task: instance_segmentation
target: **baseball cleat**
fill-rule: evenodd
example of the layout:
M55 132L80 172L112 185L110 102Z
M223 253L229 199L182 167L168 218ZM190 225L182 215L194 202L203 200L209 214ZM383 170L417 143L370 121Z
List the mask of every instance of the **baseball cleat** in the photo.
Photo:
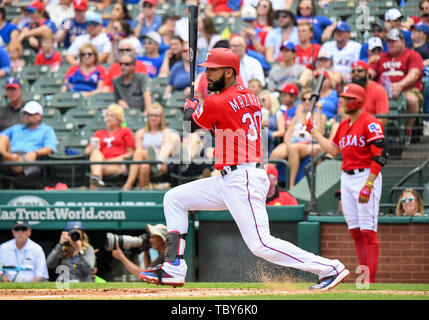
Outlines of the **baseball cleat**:
M139 278L144 281L148 283L151 283L159 285L170 285L174 287L183 286L185 281L184 282L184 278L176 278L170 275L160 268L155 268L147 270L144 271L139 274Z
M343 281L350 273L348 269L343 269L339 274L323 278L323 279L319 281L319 283L309 288L311 290L317 290L324 291L329 290L333 288Z

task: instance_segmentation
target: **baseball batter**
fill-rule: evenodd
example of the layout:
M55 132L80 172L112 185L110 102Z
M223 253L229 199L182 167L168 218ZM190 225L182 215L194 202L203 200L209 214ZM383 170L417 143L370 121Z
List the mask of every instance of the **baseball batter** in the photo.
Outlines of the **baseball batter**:
M364 111L362 107L365 101L365 90L357 84L347 84L339 96L345 106L345 113L350 116L340 123L332 142L327 139L314 129L311 118L306 127L325 151L335 157L341 152L343 160L341 168L341 200L345 219L354 242L360 264L369 268L370 283L375 283L379 249L377 234L379 204L382 191L382 176L380 172L387 159L387 154L384 149L384 137L382 124L372 115Z
M180 286L184 284L187 268L186 262L183 258L185 247L185 240L188 227L188 210L209 210L214 211L227 210L231 213L248 248L257 256L279 265L295 268L317 274L320 281L310 289L327 290L333 288L349 275L349 272L339 260L332 260L309 253L290 243L270 235L268 216L266 210L266 198L269 186L269 182L263 163L261 140L261 106L256 96L249 90L237 84L236 77L239 73L240 63L238 56L229 49L215 48L208 53L206 62L200 65L206 68L206 73L209 90L218 94L210 95L200 106L196 99L185 104L184 121L191 121L192 130L202 129L213 130L215 137L215 168L221 171L222 175L198 180L178 186L167 192L164 198L164 209L168 231L164 264L141 273L140 278L147 282L164 285Z

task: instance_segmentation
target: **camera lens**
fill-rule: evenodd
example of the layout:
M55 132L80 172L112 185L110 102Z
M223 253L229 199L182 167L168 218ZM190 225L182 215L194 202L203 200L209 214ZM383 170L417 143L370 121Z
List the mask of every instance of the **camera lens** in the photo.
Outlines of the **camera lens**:
M121 249L126 249L137 248L141 247L143 243L143 239L139 237L137 237L126 235L118 235L111 233L106 233L105 244L104 242L105 250L107 251L111 251L116 249L118 243Z
M79 240L80 240L80 235L79 231L75 230L71 230L70 232L69 230L69 233L71 240L75 242Z

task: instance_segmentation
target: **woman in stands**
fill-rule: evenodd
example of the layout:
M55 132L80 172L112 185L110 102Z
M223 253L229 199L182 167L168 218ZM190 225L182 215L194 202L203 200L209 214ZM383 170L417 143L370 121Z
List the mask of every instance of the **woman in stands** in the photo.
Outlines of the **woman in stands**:
M313 25L314 35L314 41L319 44L327 40L322 37L323 32L327 26L333 24L329 18L322 15L316 15L316 8L315 1L311 0L299 0L296 13L296 21L298 25L302 21L306 21Z
M318 144L313 143L311 135L303 128L306 115L310 108L311 102L311 89L307 89L302 90L301 97L302 104L298 105L295 115L291 121L284 136L284 142L278 145L272 152L269 159L287 159L289 163L290 177L289 187L292 188L295 184L301 160L312 154L315 158L322 150ZM326 117L321 111L321 105L318 103L312 114L312 119L318 131L325 135Z
M103 83L106 76L106 72L104 67L98 64L98 53L96 47L90 43L86 43L80 48L79 55L79 64L73 65L67 70L64 81L64 84L61 90L63 92L80 92L85 98L95 94L102 92Z
M163 107L158 103L154 103L147 109L147 120L145 128L140 129L136 132L135 139L135 150L133 158L134 161L151 160L156 160L161 161L165 160L175 152L175 147L180 147L180 138L178 134L167 128L165 118ZM124 190L131 190L138 179L138 188L148 188L150 184L150 175L152 170L155 173L167 173L168 169L166 164L151 165L149 164L134 164L130 166L128 178L123 187Z
M134 150L134 137L130 128L121 126L124 120L124 112L123 108L116 104L112 104L107 108L105 117L106 129L96 131L90 143L85 150L85 154L89 156L89 160L94 161L121 161L129 159L133 156ZM91 175L90 180L90 188L94 189L104 186L103 177L115 174L126 174L128 168L123 164L94 164L90 166Z
M403 190L400 196L399 196L396 208L396 216L423 216L424 206L423 201L421 196L419 192L412 188L408 188Z

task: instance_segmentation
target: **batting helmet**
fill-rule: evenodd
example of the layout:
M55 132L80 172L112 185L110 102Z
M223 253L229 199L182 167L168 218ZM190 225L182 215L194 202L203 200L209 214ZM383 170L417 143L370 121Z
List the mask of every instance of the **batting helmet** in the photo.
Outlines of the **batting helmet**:
M239 74L240 66L240 59L237 54L230 49L226 48L214 48L207 53L207 57L205 62L199 65L200 67L215 68L226 67L230 67L234 69L237 75Z
M355 110L360 108L363 106L365 98L365 90L359 85L352 83L350 83L345 86L339 96L342 97L351 98L355 98L352 100L347 102L346 107L350 110Z

